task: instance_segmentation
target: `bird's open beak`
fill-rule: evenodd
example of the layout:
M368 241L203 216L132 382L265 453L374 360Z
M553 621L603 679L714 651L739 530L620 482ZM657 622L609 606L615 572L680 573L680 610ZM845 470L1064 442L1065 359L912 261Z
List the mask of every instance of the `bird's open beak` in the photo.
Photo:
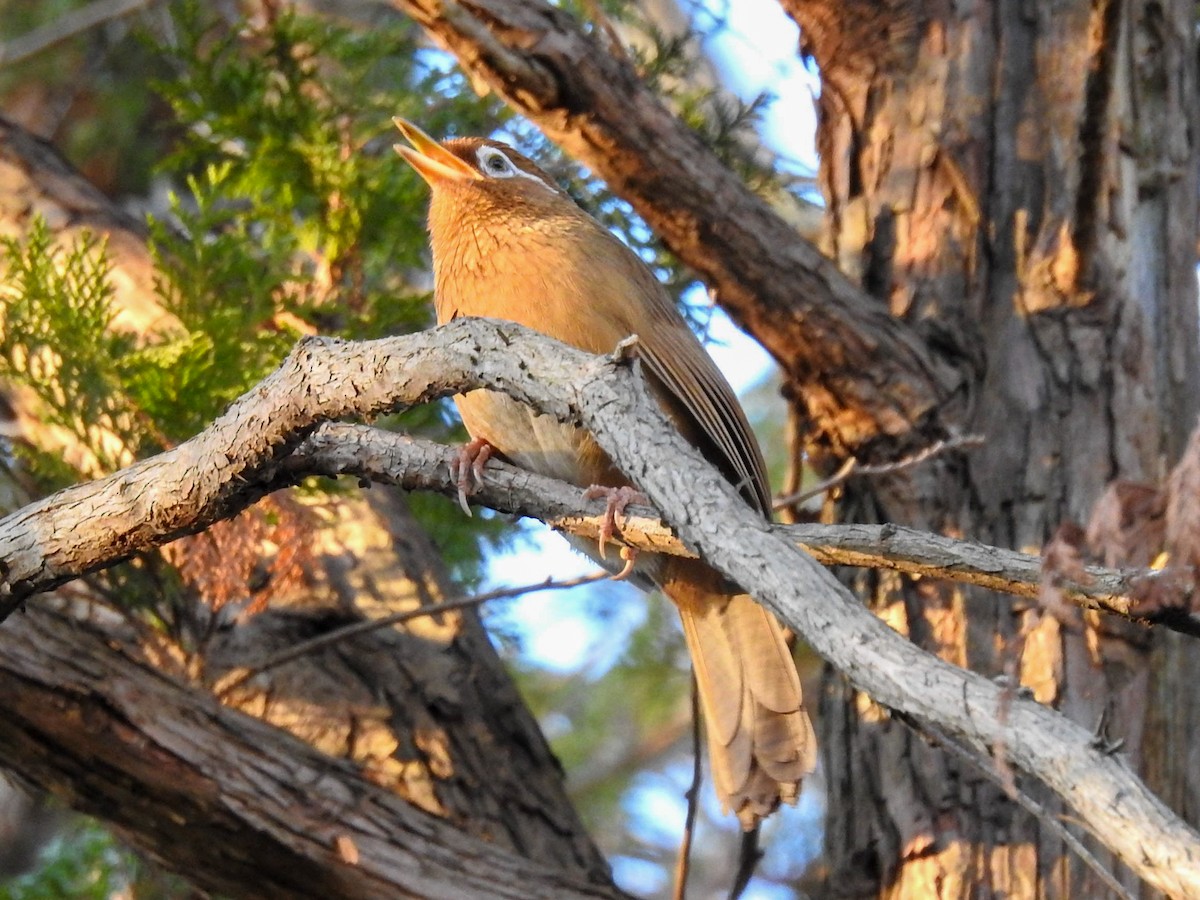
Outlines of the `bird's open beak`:
M448 181L452 182L478 179L480 175L472 166L450 152L412 123L399 117L394 117L393 122L413 149L398 144L393 147L432 187Z

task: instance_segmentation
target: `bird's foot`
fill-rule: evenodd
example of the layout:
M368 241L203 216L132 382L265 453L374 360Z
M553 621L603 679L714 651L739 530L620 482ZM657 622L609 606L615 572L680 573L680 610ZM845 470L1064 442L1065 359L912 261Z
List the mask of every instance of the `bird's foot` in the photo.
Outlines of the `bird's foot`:
M466 498L484 484L483 468L495 449L487 440L476 437L460 447L449 463L450 476L457 484L459 505L468 517L473 516Z
M643 493L629 486L623 486L615 488L601 485L592 485L586 489L583 496L585 500L605 498L606 506L598 539L600 558L606 560L606 548L616 529L616 518L624 514L626 507L632 504L648 504L649 500ZM619 577L628 576L628 571L623 571ZM631 570L632 563L628 563L625 570Z

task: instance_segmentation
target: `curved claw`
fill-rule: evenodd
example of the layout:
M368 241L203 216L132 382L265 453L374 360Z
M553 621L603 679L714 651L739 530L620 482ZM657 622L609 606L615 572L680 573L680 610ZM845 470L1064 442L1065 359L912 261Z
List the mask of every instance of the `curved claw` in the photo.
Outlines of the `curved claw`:
M615 581L621 581L626 579L633 573L638 555L637 548L626 546L622 546L619 552L620 556L624 561L624 567L610 578Z
M607 545L616 531L616 519L619 515L623 516L626 508L631 504L648 504L648 498L641 492L629 486L613 487L598 485L592 485L585 490L583 496L585 500L605 498L606 507L598 539L599 558L606 559ZM621 577L627 576L628 572L623 572Z
M460 447L448 464L451 477L457 484L459 506L469 518L473 515L466 498L484 484L483 468L495 449L485 439L475 438Z

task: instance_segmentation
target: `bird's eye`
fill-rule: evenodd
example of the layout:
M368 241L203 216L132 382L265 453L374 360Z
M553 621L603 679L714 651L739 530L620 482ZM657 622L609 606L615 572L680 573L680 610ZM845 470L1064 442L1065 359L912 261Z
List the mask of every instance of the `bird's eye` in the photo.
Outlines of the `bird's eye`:
M490 177L505 178L518 174L514 166L505 154L495 148L483 147L478 150L478 158L482 171Z

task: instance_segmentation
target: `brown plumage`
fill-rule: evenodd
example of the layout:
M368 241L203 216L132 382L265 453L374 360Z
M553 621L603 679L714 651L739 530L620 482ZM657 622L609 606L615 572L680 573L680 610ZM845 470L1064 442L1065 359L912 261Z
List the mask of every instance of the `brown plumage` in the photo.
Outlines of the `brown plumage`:
M518 322L585 351L607 353L631 333L639 336L638 351L653 391L681 433L765 516L770 508L765 466L756 441L731 388L674 307L662 286L637 256L581 208L531 161L505 145L473 137L439 144L405 121L395 121L414 149L396 148L432 187L429 222L435 274L435 302L439 324L460 316L487 316ZM699 687L717 793L725 809L735 812L748 831L783 801L792 802L815 761L815 741L793 661L777 620L748 596L737 592L719 573L700 561L640 554L636 574L658 585L678 606ZM582 486L618 487L629 484L587 432L555 421L497 392L476 391L455 398L467 430L516 464ZM597 547L577 545L594 556Z

